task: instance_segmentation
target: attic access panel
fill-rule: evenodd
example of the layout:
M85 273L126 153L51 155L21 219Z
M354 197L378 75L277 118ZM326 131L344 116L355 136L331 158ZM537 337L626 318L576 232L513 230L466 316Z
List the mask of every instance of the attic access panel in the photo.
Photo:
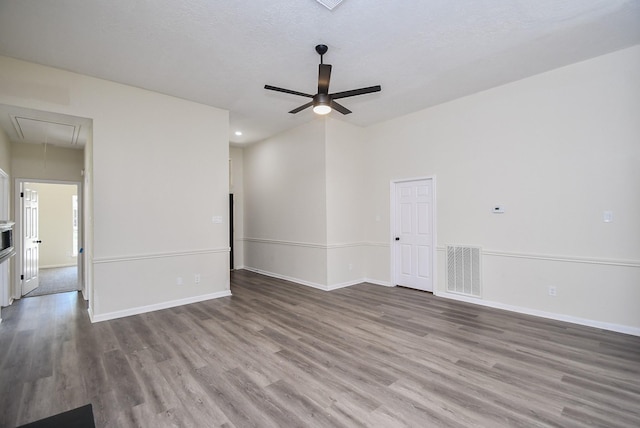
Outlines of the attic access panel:
M343 0L315 0L330 10L332 10L340 4Z
M17 132L24 142L33 143L47 143L55 145L74 146L78 143L78 138L80 130L80 126L75 125L19 116L12 116L12 121Z

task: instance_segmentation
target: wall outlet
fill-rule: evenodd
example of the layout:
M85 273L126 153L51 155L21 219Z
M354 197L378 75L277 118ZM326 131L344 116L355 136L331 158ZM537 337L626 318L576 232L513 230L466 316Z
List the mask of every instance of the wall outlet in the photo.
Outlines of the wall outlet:
M201 282L201 278L200 274L195 274L194 279L195 284L199 284Z
M183 278L181 277L177 277L176 280L176 285L183 285Z
M557 294L556 290L557 291L555 286L549 286L548 288L548 292L549 296L556 296Z

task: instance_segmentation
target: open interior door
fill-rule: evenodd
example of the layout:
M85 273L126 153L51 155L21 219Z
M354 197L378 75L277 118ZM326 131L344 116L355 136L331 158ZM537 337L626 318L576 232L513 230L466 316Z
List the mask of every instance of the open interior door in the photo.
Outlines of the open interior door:
M23 267L22 294L23 296L32 291L39 286L39 280L38 276L39 266L39 245L41 241L39 239L39 229L38 192L24 186L22 192L22 209Z

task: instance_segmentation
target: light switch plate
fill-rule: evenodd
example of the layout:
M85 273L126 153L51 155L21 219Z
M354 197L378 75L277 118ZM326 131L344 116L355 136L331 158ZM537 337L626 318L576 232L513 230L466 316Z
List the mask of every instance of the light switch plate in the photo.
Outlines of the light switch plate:
M606 223L611 223L613 220L613 212L609 210L605 210L603 213L603 221Z

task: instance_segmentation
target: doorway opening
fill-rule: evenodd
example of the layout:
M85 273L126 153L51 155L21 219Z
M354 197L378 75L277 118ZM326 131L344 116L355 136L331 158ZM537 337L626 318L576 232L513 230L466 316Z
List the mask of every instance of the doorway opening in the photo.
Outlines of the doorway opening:
M229 193L229 238L230 256L229 261L230 259L230 270L232 271L235 269L234 264L234 195Z
M73 291L82 290L82 263L80 263L82 250L81 203L82 194L80 182L43 181L22 179L17 181L17 196L18 240L19 244L17 260L20 274L20 297L29 297Z

